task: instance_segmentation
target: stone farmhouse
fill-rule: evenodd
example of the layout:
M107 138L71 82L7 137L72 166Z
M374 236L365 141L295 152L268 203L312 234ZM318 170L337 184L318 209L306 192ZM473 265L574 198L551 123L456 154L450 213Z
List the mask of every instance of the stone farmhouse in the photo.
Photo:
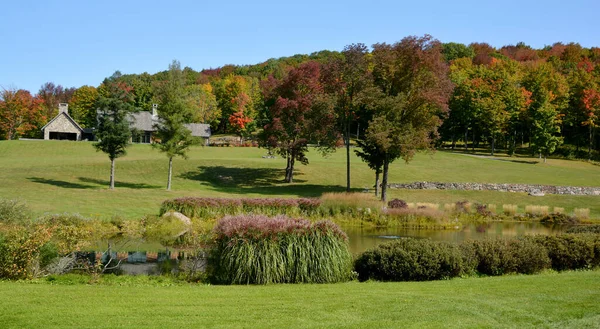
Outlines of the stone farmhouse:
M71 140L75 141L88 140L94 140L94 129L88 128L82 128L68 113L68 104L62 102L59 106L59 113L42 128L45 140ZM157 107L154 103L152 112L144 111L132 113L128 115L129 124L132 131L132 142L137 143L152 143L154 140L153 135L156 131L155 127L159 124L159 119L157 113ZM210 125L206 124L191 123L185 125L195 137L203 137L207 146L211 133Z
M93 140L93 129L83 129L68 113L68 104L64 103L59 103L59 114L51 120L44 126L42 128L45 140L72 140L76 141L87 140Z

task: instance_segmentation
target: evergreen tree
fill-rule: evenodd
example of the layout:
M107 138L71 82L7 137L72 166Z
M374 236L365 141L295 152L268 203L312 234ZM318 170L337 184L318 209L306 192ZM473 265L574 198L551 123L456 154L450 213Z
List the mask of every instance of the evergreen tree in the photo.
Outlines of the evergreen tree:
M155 126L156 130L157 143L153 144L161 152L165 153L169 160L167 190L171 190L173 158L177 156L187 159L187 154L189 147L199 143L199 140L191 135L191 131L184 125L192 118L192 110L185 96L184 79L179 61L174 60L169 66L168 79L164 84L159 87L158 94L159 103L158 112L160 118L159 123Z
M94 147L99 151L106 153L111 161L110 185L109 189L114 189L115 174L115 159L119 157L124 156L131 137L131 133L127 119L127 114L133 110L130 88L121 83L111 83L108 87L109 91L108 95L99 97L96 105L98 117L97 118L96 135L98 142L94 143Z

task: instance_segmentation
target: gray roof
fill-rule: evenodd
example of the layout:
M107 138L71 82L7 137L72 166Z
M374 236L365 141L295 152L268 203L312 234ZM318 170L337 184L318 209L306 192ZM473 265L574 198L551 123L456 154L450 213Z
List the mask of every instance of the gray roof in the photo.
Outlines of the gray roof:
M209 138L211 135L211 129L209 124L191 123L189 124L185 124L186 127L191 131L192 135L193 136L198 137Z
M155 125L159 123L159 118L155 116L152 116L152 113L147 111L140 111L142 112L129 113L128 119L131 128L143 131L155 131ZM199 137L207 138L211 136L211 129L209 124L192 123L184 125L192 132L192 136Z
M151 112L145 111L129 113L128 120L131 128L143 131L155 131L154 125L159 122L157 117L153 117Z

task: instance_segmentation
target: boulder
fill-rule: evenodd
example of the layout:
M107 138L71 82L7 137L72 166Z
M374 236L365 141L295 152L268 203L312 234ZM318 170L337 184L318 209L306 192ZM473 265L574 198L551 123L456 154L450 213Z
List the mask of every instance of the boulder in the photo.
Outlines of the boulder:
M538 197L546 195L540 190L531 190L528 194L528 195L532 196L536 196Z

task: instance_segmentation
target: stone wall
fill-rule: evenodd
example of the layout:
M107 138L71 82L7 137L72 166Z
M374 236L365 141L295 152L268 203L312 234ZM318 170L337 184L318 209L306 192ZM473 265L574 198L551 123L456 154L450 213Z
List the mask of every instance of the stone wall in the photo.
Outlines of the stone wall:
M593 195L600 196L600 187L586 187L564 186L541 185L519 184L506 184L484 183L453 183L431 182L415 182L402 184L394 183L388 185L389 188L402 189L450 190L471 190L475 191L484 190L506 192L541 193L546 194L579 195Z

